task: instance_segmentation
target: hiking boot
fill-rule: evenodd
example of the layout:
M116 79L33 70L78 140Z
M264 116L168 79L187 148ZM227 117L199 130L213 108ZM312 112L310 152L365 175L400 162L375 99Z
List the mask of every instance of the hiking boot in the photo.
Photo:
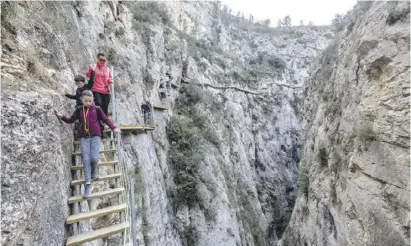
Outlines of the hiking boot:
M88 198L91 194L91 184L86 184L84 189L83 198Z

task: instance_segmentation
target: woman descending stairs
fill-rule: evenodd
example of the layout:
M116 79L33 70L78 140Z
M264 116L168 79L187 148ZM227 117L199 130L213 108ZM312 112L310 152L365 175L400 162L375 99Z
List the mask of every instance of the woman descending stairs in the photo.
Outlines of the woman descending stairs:
M66 223L72 226L74 235L68 238L66 244L68 246L81 245L84 243L122 233L121 245L128 241L126 233L130 225L126 220L127 216L128 206L126 190L127 183L124 178L124 170L119 166L116 144L116 139L118 148L120 135L115 139L113 132L110 132L110 138L102 139L103 150L100 150L100 156L98 166L99 169L103 167L112 167L115 173L100 176L98 180L92 181L92 186L96 187L96 183L108 182L112 182L104 187L109 187L108 189L93 191L89 197L84 198L81 192L84 188L85 181L82 177L83 164L81 166L81 152L74 152L72 155L72 179L71 183L73 196L69 198L68 202L71 208L71 214L67 219ZM80 222L99 218L104 216L113 216L119 218L115 220L117 224L107 226L99 229L86 232L81 232L80 227ZM91 211L91 201L95 199L116 200L117 204ZM86 200L90 211L84 212L80 212L81 208L80 204ZM101 162L103 156L109 156L111 160L106 160ZM79 145L79 141L74 141L74 150ZM117 195L117 199L112 199L116 197ZM109 146L109 148L104 147Z

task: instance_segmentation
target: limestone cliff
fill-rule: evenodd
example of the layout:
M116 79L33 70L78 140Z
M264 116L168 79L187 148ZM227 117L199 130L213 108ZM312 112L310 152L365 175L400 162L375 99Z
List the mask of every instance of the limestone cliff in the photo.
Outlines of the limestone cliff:
M306 124L304 145L299 173L299 193L290 223L285 234L282 245L409 245L410 228L409 205L410 180L409 171L409 108L410 92L409 88L410 66L410 8L407 2L364 2L357 5L338 37L323 54L320 60L318 69L306 84L304 99L304 120Z
M392 218L392 224L384 223L403 242L409 226L404 218L408 213L408 168L405 164L408 152L408 107L403 106L410 95L404 92L407 87L409 45L408 32L409 15L401 4L387 3L373 5L364 16L352 22L336 41L330 27L312 27L272 28L230 15L218 2L148 2L110 1L58 2L2 2L1 72L2 80L2 245L63 245L71 230L65 223L69 209L72 130L68 125L60 125L52 112L53 108L66 113L72 112L73 104L61 95L66 91L75 91L72 79L76 73L84 73L99 51L105 52L114 71L116 105L119 110L118 124L142 124L140 105L147 100L160 105L157 88L169 70L180 89L168 89L167 103L171 110L154 112L155 131L140 134L123 133L120 154L134 178L137 204L137 236L139 245L275 245L287 227L297 194L297 180L302 138L305 142L302 165L308 177L309 220L300 220L304 196L299 197L284 241L291 245L318 244L317 237L328 235L324 230L313 226L314 216L322 216L320 221L340 232L336 237L348 239L348 235L362 239L375 236L368 225L388 231L373 222ZM377 208L372 214L365 205L356 204L362 196L374 197ZM84 230L94 229L117 218L93 220L83 225ZM341 208L327 204L329 187L336 189L335 201ZM118 245L116 237L96 241L91 245ZM104 206L112 201L98 199L93 202L91 209ZM323 169L309 160L317 158L322 152ZM190 78L190 84L179 84L182 72ZM315 59L331 42L327 55L319 60ZM323 242L337 245L355 241L331 240ZM325 60L331 64L312 73ZM332 177L334 186L321 186ZM342 165L335 165L339 153ZM341 209L346 209L352 218L344 215ZM303 87L311 74L305 94ZM102 173L111 173L110 168L103 168ZM102 181L97 190L108 185ZM301 108L302 97L307 99Z

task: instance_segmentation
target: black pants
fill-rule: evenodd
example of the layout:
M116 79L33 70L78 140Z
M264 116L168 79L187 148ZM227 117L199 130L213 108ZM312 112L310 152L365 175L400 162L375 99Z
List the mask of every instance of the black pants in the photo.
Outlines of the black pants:
M104 94L97 92L93 92L94 97L94 101L97 106L101 107L104 113L108 116L108 109L110 101L111 95L109 94Z

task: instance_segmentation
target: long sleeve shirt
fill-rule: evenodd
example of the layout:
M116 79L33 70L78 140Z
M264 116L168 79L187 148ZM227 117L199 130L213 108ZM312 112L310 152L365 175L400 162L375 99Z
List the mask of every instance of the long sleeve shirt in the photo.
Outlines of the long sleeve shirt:
M104 122L109 126L112 131L117 127L113 123L104 113L101 108L93 105L88 108L83 107L77 108L75 112L73 113L71 117L64 116L61 118L64 122L69 123L73 123L74 121L79 120L79 127L78 131L79 133L79 137L94 136L100 136L101 138L102 133L102 129L100 125L100 120Z
M112 75L110 70L107 66L103 66L99 67L100 66L95 66L94 69L95 72L94 77L94 82L91 91L96 92L98 92L104 94L110 94L110 86L112 82ZM91 64L86 74L86 78L90 78L93 67Z
M87 89L85 85L84 87L80 88L77 88L76 90L76 94L73 95L69 94L65 94L66 97L71 99L76 100L76 107L81 106L82 106L81 95L82 92Z

